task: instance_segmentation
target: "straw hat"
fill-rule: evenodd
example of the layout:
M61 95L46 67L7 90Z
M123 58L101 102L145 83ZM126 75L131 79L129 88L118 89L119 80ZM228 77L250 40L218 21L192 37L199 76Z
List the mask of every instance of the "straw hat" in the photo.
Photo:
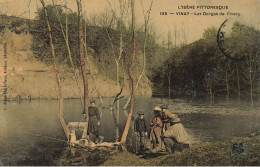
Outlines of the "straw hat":
M159 107L157 105L154 109L154 111L161 111L163 110Z
M170 117L170 121L174 123L176 123L180 122L180 118L175 114L173 114L168 117Z

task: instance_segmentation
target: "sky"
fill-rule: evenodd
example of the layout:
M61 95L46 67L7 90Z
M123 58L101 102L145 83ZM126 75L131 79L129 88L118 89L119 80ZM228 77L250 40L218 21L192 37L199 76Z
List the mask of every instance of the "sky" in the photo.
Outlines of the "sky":
M204 29L213 26L217 28L227 19L238 21L244 24L251 25L260 30L260 0L153 0L153 4L151 12L151 19L150 23L155 29L157 33L159 41L167 41L168 33L169 31L171 34L171 38L174 44L176 38L177 45L184 42L190 43L201 38L203 33ZM42 6L39 0L0 0L0 13L34 19L36 9ZM83 13L85 12L87 16L94 14L98 14L110 8L108 1L109 1L113 9L118 11L118 6L117 4L118 0L82 0L83 8ZM141 0L136 0L136 18L138 24L143 24L143 14L141 4ZM76 0L54 0L55 3L61 4L65 4L74 11L77 12L77 7ZM223 10L213 9L197 9L198 5L219 6L228 6L228 10L222 9ZM145 11L149 9L151 0L142 0ZM203 15L203 12L212 13L218 13L223 12L225 16L215 16ZM194 6L196 9L177 9L184 5ZM189 15L179 16L176 12L189 12ZM227 12L235 13L239 13L239 16L231 15L227 15ZM52 2L52 0L44 0L47 4ZM167 15L160 15L160 12L167 12ZM195 13L201 13L202 15L195 15ZM175 31L177 35L175 39Z

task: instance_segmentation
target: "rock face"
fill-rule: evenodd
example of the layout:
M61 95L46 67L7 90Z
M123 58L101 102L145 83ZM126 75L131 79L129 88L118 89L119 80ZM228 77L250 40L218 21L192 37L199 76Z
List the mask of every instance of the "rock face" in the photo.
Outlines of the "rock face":
M54 71L51 64L49 65L37 60L34 56L31 47L32 38L31 34L26 34L22 33L18 35L5 29L4 33L0 33L0 86L1 92L0 97L3 98L4 70L4 44L6 44L7 54L7 62L6 66L7 74L7 98L31 99L36 98L57 98L57 85ZM99 93L103 97L115 96L117 94L116 85L114 81L100 74L93 63L91 55L88 62L88 66L92 75L89 75L89 97L97 97ZM62 84L62 89L64 98L79 98L79 91L71 68L63 64L59 64L58 66L60 73ZM142 79L137 90L137 95L142 95L151 96L152 92L148 79ZM130 94L129 81L125 80L124 88L122 95L128 96ZM80 70L76 70L79 75L79 79L81 90L83 90L83 84Z

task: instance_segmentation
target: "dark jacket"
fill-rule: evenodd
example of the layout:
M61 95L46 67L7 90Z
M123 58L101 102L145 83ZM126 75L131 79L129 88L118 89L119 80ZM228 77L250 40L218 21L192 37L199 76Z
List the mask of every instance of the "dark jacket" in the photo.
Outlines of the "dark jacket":
M88 108L88 114L89 118L94 117L92 116L96 116L98 121L100 121L100 116L99 111L97 107L93 107L91 106L89 107ZM83 113L84 114L85 114L84 110Z
M139 117L137 118L136 118L134 127L134 131L137 132L147 132L146 124L144 119L140 119Z
M91 105L88 109L89 120L88 125L88 132L90 132L94 134L98 137L99 135L99 128L97 124L99 121L100 123L100 115L97 107L92 107Z

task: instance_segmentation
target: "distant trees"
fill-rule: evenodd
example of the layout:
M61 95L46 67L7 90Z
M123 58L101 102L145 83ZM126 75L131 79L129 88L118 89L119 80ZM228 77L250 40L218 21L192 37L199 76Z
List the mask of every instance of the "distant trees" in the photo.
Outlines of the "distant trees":
M259 54L259 40L260 32L259 30L255 30L253 27L249 27L238 22L235 22L232 28L232 32L230 38L230 44L232 47L232 44L238 46L233 52L233 56L244 56L245 58L246 59L239 64L235 64L237 75L240 73L241 77L235 75L237 80L237 84L239 91L239 93L242 85L243 89L250 93L251 101L253 104L253 95L255 91L256 87L256 81L259 80L260 59Z
M207 94L213 98L215 94L220 94L227 95L227 97L232 94L250 94L252 100L255 92L257 80L259 80L259 70L260 64L258 52L259 52L259 43L257 43L257 35L259 38L260 32L252 27L241 24L237 22L232 25L232 31L226 39L227 47L231 48L230 52L231 56L236 57L245 56L245 61L236 61L228 59L220 52L216 42L217 28L211 27L204 30L203 38L186 46L181 47L171 53L171 57L164 62L171 62L171 66L175 68L176 72L172 79L176 82L171 86L176 90L181 90L182 94L194 96L202 95L203 96ZM162 69L167 69L168 67L164 64L157 70L151 78L157 89L163 90L166 95L167 90L163 89L164 87L168 87L167 74L161 73ZM175 62L171 61L175 58Z

